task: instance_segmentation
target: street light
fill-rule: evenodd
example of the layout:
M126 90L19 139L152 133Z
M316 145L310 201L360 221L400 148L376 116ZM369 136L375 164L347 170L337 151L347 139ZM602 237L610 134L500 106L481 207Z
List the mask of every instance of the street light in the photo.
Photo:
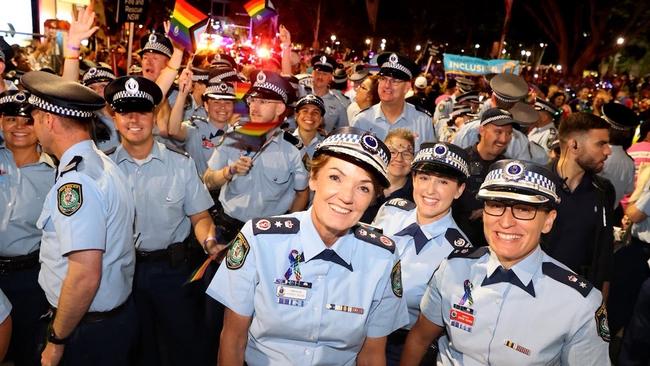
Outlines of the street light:
M371 41L369 38L366 38L365 40L365 44L368 45L370 45Z
M421 50L421 45L417 44L415 47L415 51L418 52Z
M336 35L332 34L330 38L332 42L336 41L337 38Z
M547 45L546 44L542 42L542 43L539 44L541 48L543 48Z
M619 36L616 41L616 44L620 46L624 44L625 40L624 37L620 36Z
M528 51L525 52L526 58L526 63L528 63L529 59L529 58L531 55L531 51L526 50Z
M385 44L386 43L386 39L384 38L382 38L381 43Z
M478 44L475 44L474 48L475 46L475 49L479 49L480 48L480 44L476 43Z

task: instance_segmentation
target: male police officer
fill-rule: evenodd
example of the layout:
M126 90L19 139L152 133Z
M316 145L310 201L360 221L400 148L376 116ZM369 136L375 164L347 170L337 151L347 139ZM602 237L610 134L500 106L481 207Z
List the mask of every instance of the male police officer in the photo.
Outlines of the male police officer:
M334 71L338 65L335 60L328 56L323 55L313 56L311 61L313 69L312 74L312 90L313 94L322 98L325 105L326 112L324 118L323 129L328 133L337 128L344 127L349 124L347 116L347 108L351 101L339 92L332 91L329 86L332 81Z
M39 281L52 308L52 321L49 326L47 344L42 354L42 364L55 365L61 362L74 365L108 365L127 364L135 333L135 310L130 297L135 261L133 238L134 208L126 179L116 165L95 147L90 138L89 127L93 112L104 106L104 99L88 88L45 72L34 71L24 75L20 81L31 94L28 101L34 108L32 114L36 134L44 150L55 155L60 161L55 183L46 198L37 226L43 230L40 255L41 265Z
M375 133L379 139L384 139L390 130L397 128L408 128L416 135L415 146L417 151L422 142L436 142L431 115L425 110L420 110L411 104L405 102L405 96L410 88L410 80L417 76L419 69L413 61L394 53L384 53L378 57L378 64L381 65L378 91L380 99L379 103L359 113L351 123L352 126Z

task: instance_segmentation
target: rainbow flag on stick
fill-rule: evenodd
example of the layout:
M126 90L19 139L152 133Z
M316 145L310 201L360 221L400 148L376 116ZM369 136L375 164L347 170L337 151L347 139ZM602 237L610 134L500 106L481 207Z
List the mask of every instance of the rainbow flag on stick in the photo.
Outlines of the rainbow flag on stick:
M277 15L277 11L275 7L270 0L251 0L244 4L244 8L250 17L256 22L262 22L272 17Z
M208 267L212 261L212 259L211 258L207 258L201 266L194 271L186 282L186 284L194 282L199 280L202 279Z
M251 83L245 82L236 82L235 85L235 95L236 99L243 99L244 95L247 93L251 86Z
M196 24L206 19L207 16L184 0L176 0L169 31L169 37L174 41L184 46L188 50L193 50L192 38L191 34L192 32L191 28Z

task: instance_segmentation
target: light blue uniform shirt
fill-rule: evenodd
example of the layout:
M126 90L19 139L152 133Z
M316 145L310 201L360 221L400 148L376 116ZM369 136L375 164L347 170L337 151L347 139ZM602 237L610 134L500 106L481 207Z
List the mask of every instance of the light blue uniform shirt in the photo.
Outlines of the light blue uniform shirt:
M112 160L99 151L91 140L85 140L70 147L63 155L60 160L58 179L46 197L41 215L36 226L43 230L40 253L41 269L39 275L39 283L43 289L50 304L55 307L58 305L62 284L68 269L68 260L66 256L72 252L86 250L103 250L101 283L89 309L91 313L111 310L123 303L131 292L135 261L133 226L135 209L126 178ZM66 215L59 205L59 196L65 197L65 188L71 184L78 185L79 194L77 199L62 198L71 202L77 200L82 203L74 213ZM71 164L77 156L82 159L75 169L67 169Z
M567 268L544 253L539 247L511 269L523 284L534 287L534 296L507 281L482 286L484 279L498 270L500 263L494 254L488 254L489 250L478 248L486 252L479 258L454 258L443 260L431 280L422 300L421 307L422 314L432 322L445 328L447 333L439 339L438 365L445 365L609 365L608 344L598 334L595 314L603 299L599 290L592 288L585 297L575 288L591 286L583 279L576 277ZM542 269L544 262L551 262L564 273L563 280L575 283L574 288L545 274Z
M648 181L643 189L643 191L639 197L636 202L633 202L634 206L648 216L642 221L633 224L632 229L632 235L637 238L647 243L650 243L650 181Z
M323 118L323 124L324 128L328 133L335 129L348 126L349 124L347 113L347 108L351 101L338 91L334 90L329 90L324 96L320 96L323 100L326 112Z
M36 222L43 208L43 203L47 194L54 183L54 165L51 158L43 152L38 162L17 168L11 150L0 145L0 256L11 257L29 254L39 249L42 232L36 226Z
M558 138L558 132L556 128L553 123L548 123L547 125L540 127L536 127L532 128L528 134L529 141L534 142L540 146L548 153L550 149L551 143Z
M453 105L454 107L456 97L454 93L451 96L438 104L435 109L433 117L434 123L436 123L441 120L449 118L449 116L453 111Z
M310 142L303 141L299 134L299 128L294 130L293 135L299 139L303 143L302 153L307 155L310 159L312 159L316 149L317 145L324 140L324 137L320 134L318 132Z
M420 303L429 280L441 261L445 258L455 249L471 245L465 238L454 243L449 241L446 236L449 229L456 229L459 234L464 236L452 217L451 210L437 221L426 225L419 225L429 242L417 254L414 239L411 235L398 236L394 235L410 225L417 222L416 215L417 209L406 210L384 204L380 209L372 225L373 227L382 228L384 234L390 236L395 242L401 265L403 293L406 300L409 314L409 323L405 328L410 329L415 323L420 313Z
M242 176L236 175L232 180L221 187L219 199L226 214L234 218L244 222L256 217L277 215L287 213L295 197L295 191L302 191L308 187L308 175L302 161L302 152L292 144L284 139L282 132L272 137L272 140L254 161L252 167L247 174ZM248 153L234 145L232 139L228 139L216 149L208 162L209 169L218 170L237 161L241 155L245 155ZM253 156L254 152L248 155Z
M549 158L547 153L542 147L535 143L528 140L528 136L513 128L512 138L503 155L509 158L535 162L544 165L547 163ZM479 137L480 119L469 121L462 125L452 140L452 143L460 147L465 148L472 146L479 142Z
M155 141L151 153L140 166L121 145L110 156L124 173L133 190L131 198L135 203L136 211L136 249L142 251L151 251L165 249L171 244L184 241L190 235L191 225L189 216L199 213L210 208L213 204L211 196L199 178L194 163L190 157L170 150L164 145Z
M208 161L212 155L216 147L224 141L224 134L232 128L227 124L224 130L218 128L206 120L199 118L192 118L193 125L188 122L184 122L186 129L185 149L193 159L200 177L202 177L208 167Z
M194 96L188 95L190 102L184 110L183 115L183 121L189 120L194 116L208 119L207 118L208 116L202 101L197 104L194 100Z
M275 234L262 232L254 236L252 222L247 222L241 232L250 246L250 251L240 269L229 269L227 265L221 265L207 290L207 294L242 316L252 317L245 357L246 362L251 366L264 365L353 365L366 337L383 337L407 324L408 317L404 301L393 293L391 282L391 271L398 257L385 248L357 239L354 233L349 233L338 239L331 248L351 267L352 271L339 264L314 258L326 248L315 228L309 210L284 216L267 219L272 229L278 221L281 225L293 216L299 221L299 231L291 234ZM281 303L282 286L275 281L297 280L296 271L285 277L293 250L304 255L304 262L299 262L300 281L308 282L310 287L292 287L298 292L293 297L304 297L299 306ZM341 311L341 306L353 308L357 311ZM331 304L335 305L337 310L330 310ZM255 226L262 227L259 221Z
M379 103L359 113L351 123L352 126L372 132L381 140L385 140L389 131L398 128L405 128L411 131L415 134L415 152L419 151L420 145L424 142L438 142L433 126L432 118L424 112L420 112L411 103L405 103L402 114L396 119L394 123L389 123L381 109L381 103Z
M615 204L614 208L618 207L621 200L625 195L630 194L634 191L635 181L635 165L633 160L620 145L610 145L611 153L605 161L603 169L598 175L607 179L612 183L615 189Z
M12 305L9 300L1 289L0 290L0 323L4 322L10 314L12 309Z
M105 114L101 111L95 113L96 117L100 119L100 121L106 125L109 131L110 135L109 140L101 141L97 144L98 149L102 151L107 151L119 145L120 141L119 133L116 128L114 121L112 117Z

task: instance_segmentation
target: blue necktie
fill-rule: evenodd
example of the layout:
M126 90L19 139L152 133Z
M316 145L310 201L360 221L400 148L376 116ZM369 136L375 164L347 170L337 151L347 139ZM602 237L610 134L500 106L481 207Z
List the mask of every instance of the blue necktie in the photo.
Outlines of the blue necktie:
M415 245L416 253L417 255L421 251L423 247L427 244L428 240L426 236L417 223L413 223L408 226L394 235L399 236L405 236L407 235L413 237Z
M532 279L526 287L511 269L507 269L507 270L500 266L493 273L490 277L486 276L481 285L482 286L503 282L507 282L517 286L528 293L535 298L535 292L533 286Z
M325 261L329 261L340 265L347 269L351 272L353 272L352 265L345 262L334 250L330 249L324 249L323 251L311 259L320 259Z

